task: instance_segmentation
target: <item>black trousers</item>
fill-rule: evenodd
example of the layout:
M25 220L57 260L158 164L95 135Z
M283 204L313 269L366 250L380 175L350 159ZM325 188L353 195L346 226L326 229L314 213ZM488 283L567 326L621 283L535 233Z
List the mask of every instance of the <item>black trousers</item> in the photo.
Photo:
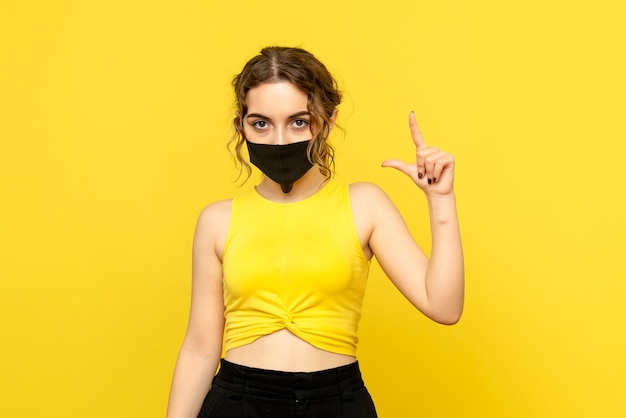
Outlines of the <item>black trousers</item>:
M357 362L336 368L311 373L270 371L237 365L222 359L219 370L205 399L198 418L262 418L376 418L377 414L372 400L363 382Z

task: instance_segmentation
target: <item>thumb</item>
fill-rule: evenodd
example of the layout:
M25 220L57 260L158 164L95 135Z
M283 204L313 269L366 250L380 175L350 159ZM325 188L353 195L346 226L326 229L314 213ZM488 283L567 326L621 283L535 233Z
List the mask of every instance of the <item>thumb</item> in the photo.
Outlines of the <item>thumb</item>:
M389 159L382 162L382 167L388 167L393 168L405 174L410 177L413 177L415 169L415 164L409 164L403 161L396 159Z

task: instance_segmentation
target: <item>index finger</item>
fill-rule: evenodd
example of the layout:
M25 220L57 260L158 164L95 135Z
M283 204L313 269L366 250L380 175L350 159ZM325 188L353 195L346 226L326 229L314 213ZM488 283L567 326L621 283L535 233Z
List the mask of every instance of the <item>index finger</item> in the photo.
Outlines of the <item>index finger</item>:
M415 144L418 149L428 147L425 141L417 124L415 115L413 111L409 114L409 123L412 137Z

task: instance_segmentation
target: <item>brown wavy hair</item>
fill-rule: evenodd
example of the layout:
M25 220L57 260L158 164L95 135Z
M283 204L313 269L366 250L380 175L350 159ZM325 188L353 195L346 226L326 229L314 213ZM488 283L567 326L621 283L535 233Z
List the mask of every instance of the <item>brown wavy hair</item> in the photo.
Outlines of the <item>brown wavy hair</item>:
M247 174L246 180L251 176L251 165L242 157L242 151L245 141L245 137L243 129L243 120L247 113L246 96L249 90L263 83L287 81L293 84L307 95L312 139L307 150L308 157L312 164L318 166L321 173L329 179L334 171L334 150L327 140L331 127L331 119L337 107L341 101L341 93L338 88L336 81L324 65L314 55L303 49L287 47L268 47L261 50L260 54L254 57L247 62L240 74L234 77L232 82L236 98L236 114L233 122L234 134L228 144L229 148L240 165L240 171L245 167Z

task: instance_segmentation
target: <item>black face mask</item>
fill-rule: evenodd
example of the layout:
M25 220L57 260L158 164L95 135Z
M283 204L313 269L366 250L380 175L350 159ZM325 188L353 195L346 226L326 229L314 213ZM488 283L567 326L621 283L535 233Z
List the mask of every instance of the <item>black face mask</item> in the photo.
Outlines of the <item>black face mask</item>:
M293 187L293 183L299 179L310 170L313 165L309 160L307 154L307 150L310 140L283 145L272 145L252 143L246 139L246 142L250 157L250 162L253 164L272 180L281 185L281 188L284 193L289 193Z

